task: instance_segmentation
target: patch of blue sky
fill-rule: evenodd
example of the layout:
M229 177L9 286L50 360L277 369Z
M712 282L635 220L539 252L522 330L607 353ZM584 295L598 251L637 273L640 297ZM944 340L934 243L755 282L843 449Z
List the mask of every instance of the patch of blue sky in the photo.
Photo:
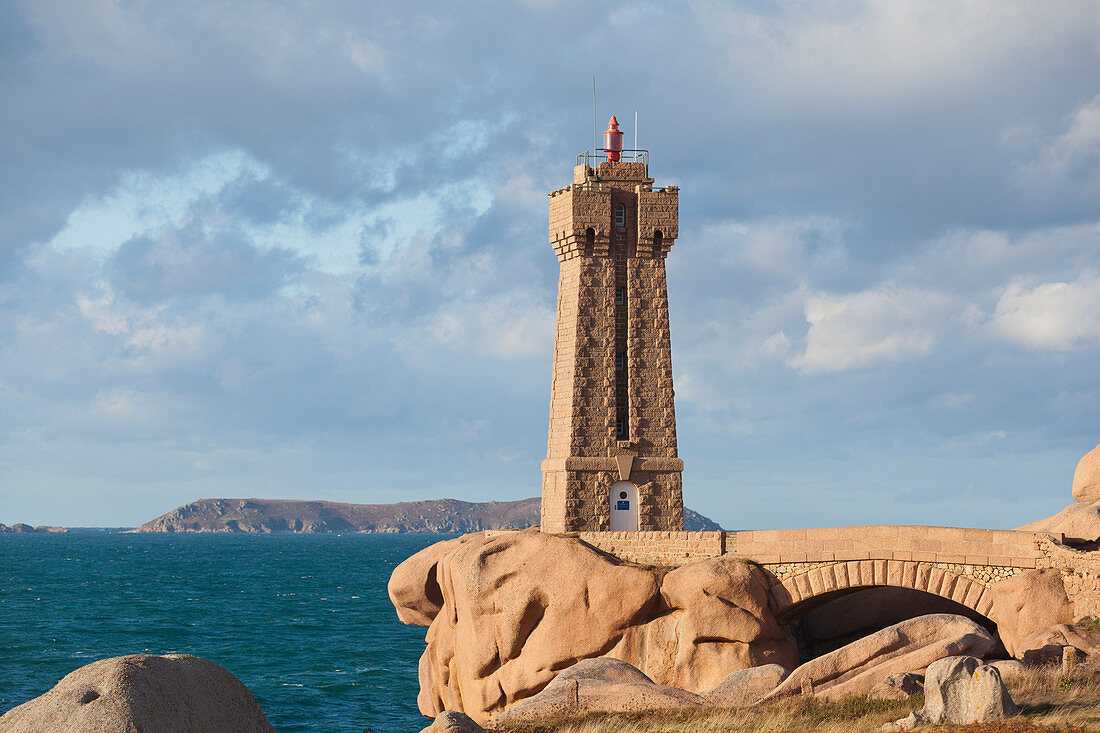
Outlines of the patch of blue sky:
M348 275L360 272L371 265L363 259L363 246L369 246L377 258L384 261L400 248L419 238L431 238L453 224L455 213L477 218L488 212L493 204L492 192L487 183L475 177L445 184L412 196L404 197L376 206L341 211L332 226L318 229L306 221L310 214L335 205L315 200L305 200L299 208L272 225L242 227L258 248L281 247L291 249L304 256L313 268L330 275ZM370 241L365 243L368 233Z
M133 237L177 225L200 199L216 195L231 183L247 176L262 179L270 176L270 169L241 150L228 150L206 156L178 173L160 175L146 171L130 171L123 173L117 186L109 194L90 198L70 214L65 226L46 244L57 250L90 249L103 256L113 253L119 246Z

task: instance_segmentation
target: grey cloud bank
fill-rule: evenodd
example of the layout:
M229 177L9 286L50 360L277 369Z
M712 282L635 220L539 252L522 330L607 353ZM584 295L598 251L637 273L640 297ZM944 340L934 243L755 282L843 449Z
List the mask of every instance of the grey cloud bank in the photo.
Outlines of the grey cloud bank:
M570 181L573 155L591 145L590 77L598 73L601 116L619 113L629 141L634 108L657 180L682 186L681 237L668 265L685 500L730 528L875 523L955 523L1011 527L1054 512L1067 502L1074 463L1100 439L1100 209L1100 85L1096 80L1100 18L1081 3L976 3L938 8L907 2L834 5L528 3L421 6L331 2L307 6L8 3L0 15L0 522L132 525L201 496L231 495L383 502L414 498L517 499L533 494L545 445L557 264L546 240L546 193Z

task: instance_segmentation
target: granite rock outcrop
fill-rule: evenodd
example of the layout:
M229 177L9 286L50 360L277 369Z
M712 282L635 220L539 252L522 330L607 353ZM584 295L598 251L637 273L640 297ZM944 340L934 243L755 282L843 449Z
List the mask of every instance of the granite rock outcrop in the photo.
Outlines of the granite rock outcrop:
M666 572L628 565L573 538L524 531L472 534L430 547L402 563L392 574L388 592L403 622L428 625L427 647L419 663L420 711L431 718L446 710L460 710L482 725L498 712L540 692L563 670L586 658L607 657L634 665L654 683L697 693L713 688L734 671L774 663L790 668L797 662L796 646L768 609L766 582L760 570L732 558L710 558Z

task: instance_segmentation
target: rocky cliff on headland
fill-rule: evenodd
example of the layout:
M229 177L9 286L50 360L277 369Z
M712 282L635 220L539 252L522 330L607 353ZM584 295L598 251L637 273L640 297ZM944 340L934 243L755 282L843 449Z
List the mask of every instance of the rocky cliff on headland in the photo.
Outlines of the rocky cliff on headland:
M374 505L328 502L261 499L204 499L184 505L138 527L137 532L205 532L260 533L296 532L319 533L467 533L493 529L523 529L539 524L540 499L536 497L519 501L478 503L447 499ZM718 524L685 508L685 528L694 531L719 529Z

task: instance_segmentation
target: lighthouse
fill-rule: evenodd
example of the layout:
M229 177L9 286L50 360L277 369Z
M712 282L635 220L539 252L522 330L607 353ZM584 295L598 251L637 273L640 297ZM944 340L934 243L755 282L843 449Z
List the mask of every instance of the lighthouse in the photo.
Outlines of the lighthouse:
M547 453L542 465L541 530L553 533L589 531L683 530L682 469L677 447L665 259L678 235L678 187L655 188L649 173L648 150L623 150L618 121L613 115L604 134L604 148L578 156L572 184L549 194L549 238L560 265Z

